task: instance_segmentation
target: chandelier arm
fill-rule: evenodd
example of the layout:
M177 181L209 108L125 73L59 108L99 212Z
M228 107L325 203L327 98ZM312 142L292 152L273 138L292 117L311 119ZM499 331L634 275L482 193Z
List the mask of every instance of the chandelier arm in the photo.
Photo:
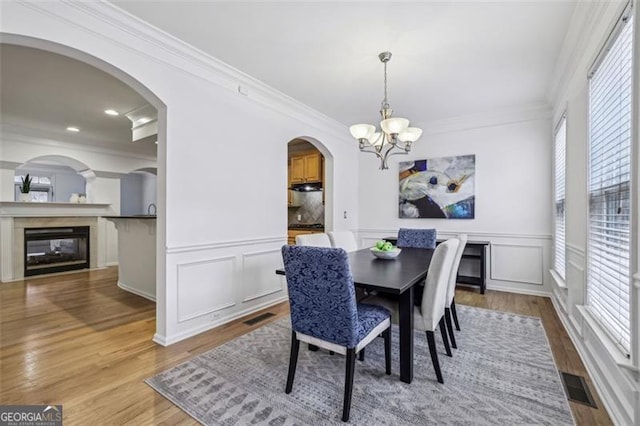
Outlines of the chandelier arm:
M361 152L374 154L381 160L385 159L384 158L383 154L379 153L381 152L376 149L377 150L369 150L365 148L361 148L360 150Z

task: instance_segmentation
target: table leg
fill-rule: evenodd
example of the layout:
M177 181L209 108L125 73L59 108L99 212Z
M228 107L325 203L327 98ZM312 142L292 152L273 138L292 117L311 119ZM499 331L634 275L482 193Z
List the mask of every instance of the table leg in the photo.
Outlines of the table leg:
M413 321L414 299L414 294L413 287L412 287L400 295L399 300L399 312L400 364L400 380L406 383L411 383L413 378L413 349L414 345L413 338Z

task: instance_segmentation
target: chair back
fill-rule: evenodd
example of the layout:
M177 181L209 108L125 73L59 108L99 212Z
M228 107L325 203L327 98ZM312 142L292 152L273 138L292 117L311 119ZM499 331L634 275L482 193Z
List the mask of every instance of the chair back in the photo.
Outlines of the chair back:
M328 248L332 247L331 242L327 234L323 233L316 233L312 234L307 234L297 235L295 240L297 245L303 246L326 247Z
M328 233L331 243L332 247L337 248L343 248L346 252L358 251L358 246L354 234L350 231L333 231Z
M354 283L346 251L340 248L327 248L284 245L282 252L289 297L292 327L294 331L345 347L352 348L356 346L361 326L358 321Z
M418 229L400 228L398 234L397 247L418 248L424 248L433 249L436 245L436 229Z
M455 292L457 275L462 255L466 245L468 239L466 234L459 234L456 238L460 241L456 252L453 264L447 291L446 302L446 307L449 307L452 303L455 296Z
M428 271L421 304L421 312L426 330L433 331L444 314L445 300L451 271L455 256L459 243L458 239L454 238L446 241L438 245L433 254Z

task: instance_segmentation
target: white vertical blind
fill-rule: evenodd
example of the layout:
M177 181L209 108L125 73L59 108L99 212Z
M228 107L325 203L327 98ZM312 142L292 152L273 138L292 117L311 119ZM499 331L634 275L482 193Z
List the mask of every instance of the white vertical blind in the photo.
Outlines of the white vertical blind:
M554 142L555 148L555 221L554 244L554 269L561 278L565 279L565 204L566 154L566 118L563 116L557 129Z
M592 313L628 355L630 350L630 315L629 304L630 282L630 208L632 93L632 42L633 22L630 18L615 37L596 70L592 74L589 87L589 177L588 181L589 205L587 276L587 303Z

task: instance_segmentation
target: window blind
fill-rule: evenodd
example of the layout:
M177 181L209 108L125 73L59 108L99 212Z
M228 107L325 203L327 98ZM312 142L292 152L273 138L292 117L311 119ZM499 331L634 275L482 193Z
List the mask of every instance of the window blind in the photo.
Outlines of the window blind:
M565 280L565 205L566 151L566 118L563 116L556 131L554 143L555 147L555 221L554 244L554 269L561 278Z
M628 355L630 350L630 315L629 304L630 282L630 208L632 92L632 41L633 23L630 17L614 38L590 79L589 88L589 169L588 187L589 201L587 275L587 303L591 312Z

